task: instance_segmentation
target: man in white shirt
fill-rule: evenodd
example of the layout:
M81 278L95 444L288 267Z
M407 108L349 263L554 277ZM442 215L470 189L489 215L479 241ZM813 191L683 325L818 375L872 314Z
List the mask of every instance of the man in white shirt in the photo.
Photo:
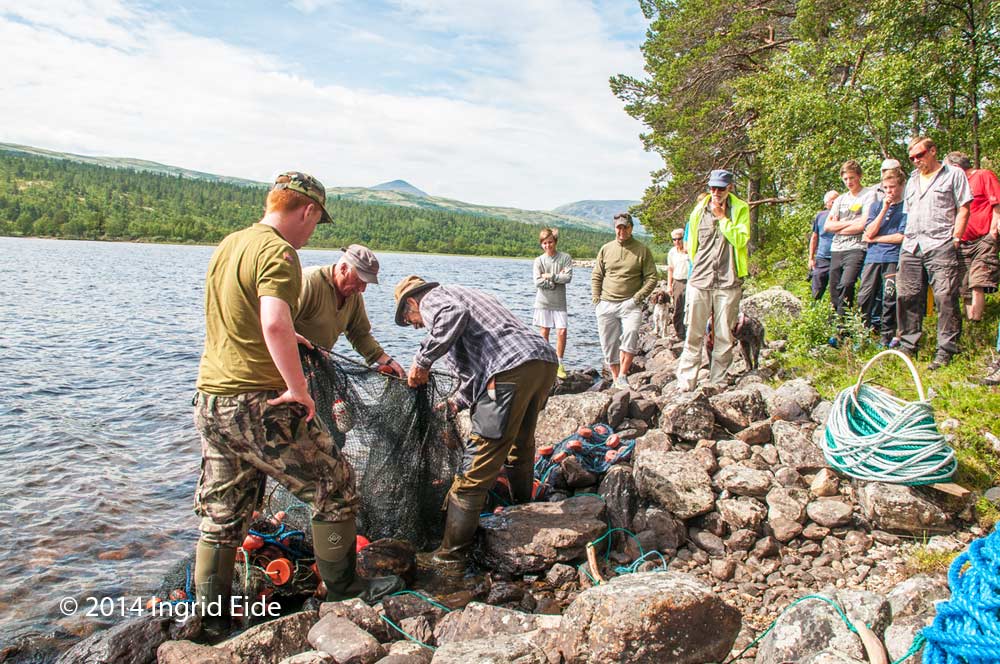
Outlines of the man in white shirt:
M675 334L680 339L684 339L686 335L685 319L686 289L691 263L683 242L683 229L678 228L671 232L673 246L668 253L667 260L667 287L672 299L674 308L672 322Z

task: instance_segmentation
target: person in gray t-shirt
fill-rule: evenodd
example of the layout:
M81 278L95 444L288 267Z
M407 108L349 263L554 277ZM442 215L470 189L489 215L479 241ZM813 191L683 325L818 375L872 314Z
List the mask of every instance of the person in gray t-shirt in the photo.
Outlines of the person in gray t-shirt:
M566 285L572 280L572 258L566 253L557 251L558 229L545 228L540 232L539 239L544 253L536 258L533 264L533 280L537 290L534 306L533 324L538 327L542 337L548 342L551 328L556 328L556 353L559 359L557 378L566 378L563 360L567 337L567 314Z
M861 183L862 173L859 163L853 159L842 164L840 172L841 178L847 190L836 199L824 227L826 231L835 232L831 247L831 255L829 279L830 298L840 323L847 309L854 305L856 284L864 263L866 247L862 237L868 216L868 208L875 199L875 190L871 187L863 187ZM835 337L830 343L836 344Z
M957 352L962 323L958 301L959 285L958 248L968 220L972 195L964 170L943 164L937 159L937 147L929 137L917 137L909 143L909 158L916 168L906 185L904 199L907 222L902 243L897 276L897 302L902 351L915 355L921 338L928 284L932 287L937 314L937 348L934 359L927 367L932 371L948 364Z

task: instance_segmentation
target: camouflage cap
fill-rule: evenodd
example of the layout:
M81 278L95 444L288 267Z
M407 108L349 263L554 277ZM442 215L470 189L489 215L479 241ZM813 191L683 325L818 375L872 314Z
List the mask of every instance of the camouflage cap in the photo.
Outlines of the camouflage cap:
M323 185L317 179L310 175L295 171L290 171L278 175L271 189L288 189L304 195L311 199L319 205L322 211L322 217L318 223L332 223L332 219L325 208L326 193Z

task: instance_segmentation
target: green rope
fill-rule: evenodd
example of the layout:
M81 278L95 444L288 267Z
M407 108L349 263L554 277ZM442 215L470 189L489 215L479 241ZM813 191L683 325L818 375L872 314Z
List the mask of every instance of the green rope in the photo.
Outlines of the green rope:
M416 591L408 590L402 590L391 594L391 596L412 595L434 606L443 610L448 614L454 610L439 603L427 596Z
M921 485L950 481L957 468L956 455L937 428L932 407L925 398L922 384L911 360L898 351L888 350L873 357L861 371L857 384L841 391L835 399L826 425L823 454L828 464L843 474L857 479L909 485ZM877 359L895 354L906 362L917 388L919 400L908 402L861 382L865 373Z

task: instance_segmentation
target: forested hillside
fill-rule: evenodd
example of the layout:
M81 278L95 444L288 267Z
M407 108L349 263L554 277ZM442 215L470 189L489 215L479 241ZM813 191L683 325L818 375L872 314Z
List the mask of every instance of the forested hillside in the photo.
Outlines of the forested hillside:
M215 182L145 172L96 166L0 150L0 234L78 239L195 243L214 243L232 231L260 219L266 189L260 186ZM314 247L336 247L353 242L365 243L374 249L480 255L531 256L539 253L537 226L483 216L395 206L366 204L331 196L327 208L337 223L319 228L309 244ZM613 237L611 233L563 228L559 248L578 258L593 257L599 247Z

